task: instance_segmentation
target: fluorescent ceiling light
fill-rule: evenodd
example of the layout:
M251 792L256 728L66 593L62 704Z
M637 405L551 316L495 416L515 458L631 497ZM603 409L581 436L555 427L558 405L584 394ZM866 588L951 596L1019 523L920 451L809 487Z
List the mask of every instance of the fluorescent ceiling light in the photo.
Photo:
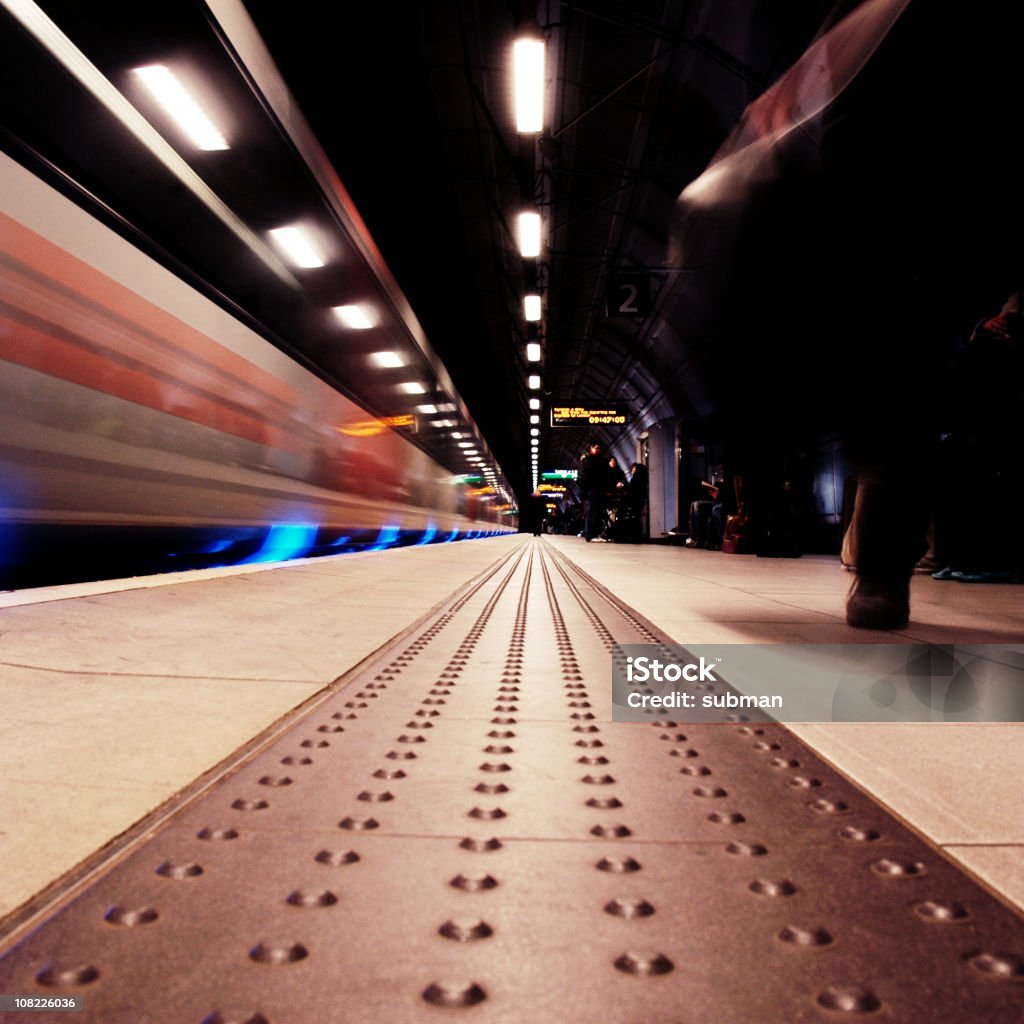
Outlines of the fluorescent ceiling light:
M532 410L540 410L540 399L536 398L529 398L529 408Z
M358 305L344 305L342 306L334 307L334 311L346 326L352 329L361 330L372 328L374 323L369 314L366 307Z
M299 227L290 226L271 230L270 234L278 245L295 265L302 268L315 268L324 266L324 261L314 247L305 233Z
M406 361L398 353L391 351L382 351L369 354L368 358L373 365L382 368L397 368L406 365Z
M398 385L398 386L401 391L407 394L422 394L426 393L426 388L421 382L404 382Z
M444 412L448 413L457 411L455 405L451 403L445 403L437 405L440 412Z
M475 447L472 442L466 441L459 441L457 446L463 449L472 449Z
M166 66L153 65L134 69L135 73L163 109L198 148L208 151L226 150L230 147L224 137L202 110L192 95Z
M450 436L453 438L457 439L461 439L463 436L463 434L459 432L452 432Z
M524 316L526 321L531 322L536 322L542 319L541 297L537 294L529 294L524 297Z
M541 379L539 375L530 375L528 378L528 387L532 390L538 390L541 386Z
M415 407L416 412L427 415L432 415L437 413L437 408L431 404L422 404Z
M545 45L541 39L524 38L516 41L513 48L513 68L516 127L518 132L535 133L543 130L544 97Z
M530 424L539 424L540 419L539 415L530 415L529 420Z
M539 435L539 428L534 427L530 429L531 436L536 437Z
M540 214L536 212L520 212L518 219L518 242L521 255L526 258L538 257L541 250L541 221Z
M530 362L539 362L541 358L541 347L539 343L535 342L531 342L526 344L526 359Z

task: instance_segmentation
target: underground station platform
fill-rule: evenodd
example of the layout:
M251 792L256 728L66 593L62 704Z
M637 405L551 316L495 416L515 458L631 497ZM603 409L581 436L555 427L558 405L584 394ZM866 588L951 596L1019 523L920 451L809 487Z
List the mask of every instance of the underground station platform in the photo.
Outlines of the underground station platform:
M862 1021L1012 1024L1024 1020L1023 822L1019 814L1020 732L1017 724L780 724L756 712L703 721L653 709L643 722L614 721L611 676L622 646L734 642L879 643L879 637L848 630L840 615L846 579L831 559L766 564L705 552L583 544L578 538L517 536L247 570L3 596L4 749L1 1019L116 1024L280 1024L431 1021L718 1024ZM890 643L997 642L1013 635L1024 616L1015 587L953 591L915 583L915 624ZM693 683L693 693L731 692L727 679Z

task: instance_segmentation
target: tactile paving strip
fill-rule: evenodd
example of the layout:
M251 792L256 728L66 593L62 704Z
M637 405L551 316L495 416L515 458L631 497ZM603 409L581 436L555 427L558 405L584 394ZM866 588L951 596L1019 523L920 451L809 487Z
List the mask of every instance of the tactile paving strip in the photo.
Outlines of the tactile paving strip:
M598 1024L771 1024L840 1021L1018 1023L1024 1020L1024 921L821 761L782 726L763 722L681 725L658 715L651 724L611 724L610 661L615 644L668 641L540 540L523 547L215 787L196 799L9 952L0 965L0 994L82 994L82 1012L37 1012L32 1020L110 1024L306 1024L456 1020Z

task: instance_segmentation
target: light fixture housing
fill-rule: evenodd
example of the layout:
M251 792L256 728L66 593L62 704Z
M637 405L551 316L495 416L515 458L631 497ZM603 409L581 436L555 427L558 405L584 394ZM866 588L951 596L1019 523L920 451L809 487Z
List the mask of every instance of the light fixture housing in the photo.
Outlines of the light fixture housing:
M307 233L301 227L294 225L271 229L270 234L275 242L295 266L305 269L324 267L324 260L313 244Z
M134 68L134 72L156 101L194 145L205 151L222 151L230 148L225 138L202 109L194 97L182 84L170 69L161 64Z
M382 368L399 368L406 365L406 361L399 353L392 351L382 351L371 353L368 357L369 361L375 366Z
M360 330L371 329L375 324L366 306L350 304L334 307L334 312L345 325L351 329Z
M521 256L525 258L534 258L539 256L541 251L541 218L539 213L535 211L522 211L519 215L517 220L518 234L518 243Z
M515 41L513 48L513 84L516 130L522 133L540 133L543 129L545 57L545 44L543 40L535 37L523 37Z

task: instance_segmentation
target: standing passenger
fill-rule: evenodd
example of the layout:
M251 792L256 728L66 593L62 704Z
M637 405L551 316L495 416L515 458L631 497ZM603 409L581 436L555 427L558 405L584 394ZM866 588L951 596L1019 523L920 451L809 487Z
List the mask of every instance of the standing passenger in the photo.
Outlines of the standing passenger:
M592 441L588 452L582 459L579 476L579 484L585 507L584 539L588 542L599 536L603 529L606 506L606 493L609 475L608 459L600 442Z

